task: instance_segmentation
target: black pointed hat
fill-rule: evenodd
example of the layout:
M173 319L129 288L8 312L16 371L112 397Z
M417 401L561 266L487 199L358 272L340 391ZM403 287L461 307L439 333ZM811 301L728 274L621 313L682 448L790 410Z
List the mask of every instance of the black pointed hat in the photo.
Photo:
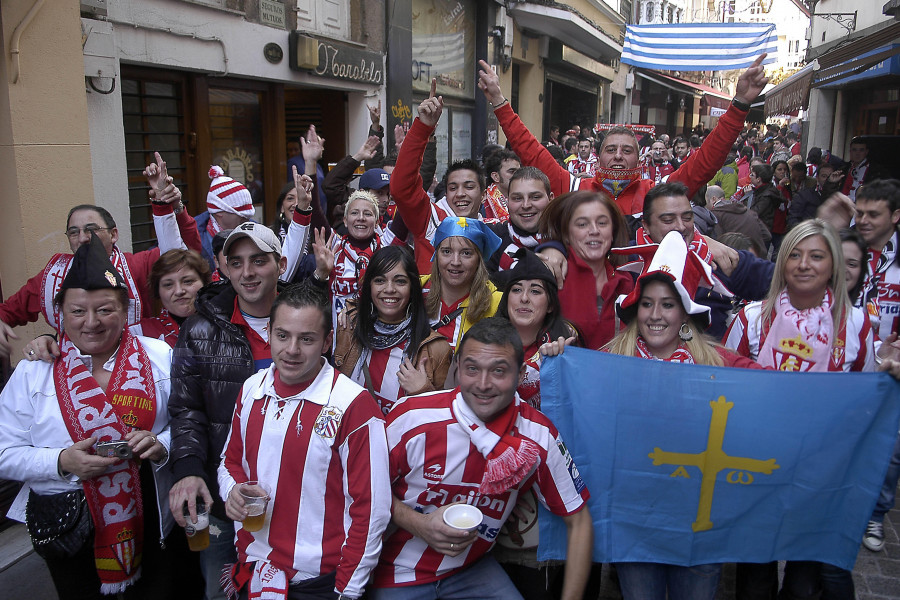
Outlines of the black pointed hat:
M61 291L72 288L76 288L88 290L107 289L127 289L127 285L123 277L112 264L102 243L96 234L92 232L91 241L78 247L71 262L70 267L61 287Z

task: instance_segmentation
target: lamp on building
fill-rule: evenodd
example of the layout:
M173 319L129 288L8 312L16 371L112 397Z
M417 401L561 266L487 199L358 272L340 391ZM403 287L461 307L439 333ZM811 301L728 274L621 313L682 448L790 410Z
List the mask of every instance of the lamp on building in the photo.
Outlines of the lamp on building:
M290 35L289 42L289 47L291 62L291 68L312 70L317 68L319 64L319 56L318 41L314 38L303 34L297 31L293 31Z

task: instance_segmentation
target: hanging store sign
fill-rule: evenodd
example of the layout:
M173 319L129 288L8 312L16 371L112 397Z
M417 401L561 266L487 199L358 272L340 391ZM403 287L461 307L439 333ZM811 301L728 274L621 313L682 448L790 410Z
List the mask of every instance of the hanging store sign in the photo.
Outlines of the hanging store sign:
M259 19L261 24L281 29L286 29L285 7L282 3L275 0L259 0Z
M381 85L385 83L383 54L371 52L329 40L325 41L303 35L296 31L291 33L289 49L291 56L291 69L310 71L319 76L376 85ZM303 54L310 44L310 39L316 42L318 63L310 69L311 62Z

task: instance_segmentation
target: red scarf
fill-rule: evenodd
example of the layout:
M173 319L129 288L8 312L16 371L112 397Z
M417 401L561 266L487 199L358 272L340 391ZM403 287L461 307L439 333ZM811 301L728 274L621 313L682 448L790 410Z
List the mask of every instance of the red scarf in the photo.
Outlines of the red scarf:
M135 336L126 329L123 333L107 390L103 391L84 364L76 347L64 333L60 341L61 356L54 362L53 373L57 396L64 422L73 441L96 437L98 441L121 441L127 432L137 429L150 431L156 418L157 408L154 381L149 357ZM101 594L112 594L121 592L140 577L143 542L143 512L138 460L128 460L111 467L101 476L83 481L84 490L95 528L94 541L95 566L101 581Z
M469 407L458 390L452 404L452 413L470 436L472 443L486 460L485 471L479 490L482 494L500 494L516 486L529 474L539 458L539 448L533 441L517 436L515 425L520 409L520 401L517 397L497 416L488 423L482 422Z
M172 318L166 309L162 309L158 317L144 318L138 324L131 327L133 333L151 338L158 339L167 343L170 347L174 348L178 338L180 328L178 323Z

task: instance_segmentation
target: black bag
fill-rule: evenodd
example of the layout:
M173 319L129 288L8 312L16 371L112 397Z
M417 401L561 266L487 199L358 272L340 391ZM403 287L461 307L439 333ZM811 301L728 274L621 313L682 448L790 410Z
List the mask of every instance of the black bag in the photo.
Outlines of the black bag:
M92 543L94 528L83 490L78 490L50 495L40 495L30 490L26 510L26 524L36 553L46 559L70 558L83 548L86 543Z

